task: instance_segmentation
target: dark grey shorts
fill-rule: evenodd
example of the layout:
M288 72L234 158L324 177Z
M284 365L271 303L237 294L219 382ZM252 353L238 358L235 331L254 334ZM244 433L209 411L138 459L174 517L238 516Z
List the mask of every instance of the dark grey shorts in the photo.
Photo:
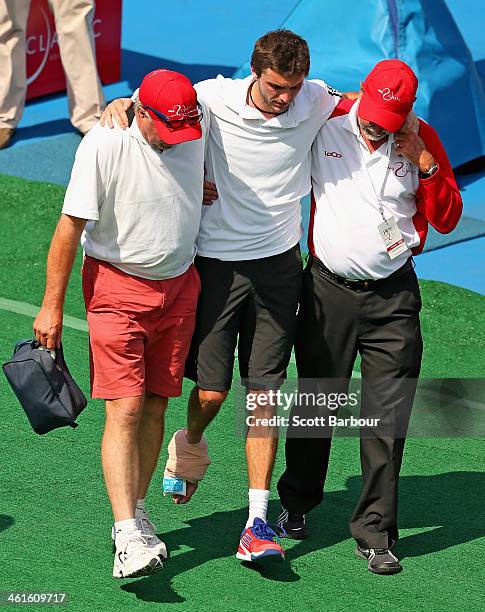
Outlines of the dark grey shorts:
M299 245L281 254L260 259L233 262L197 256L195 264L201 279L202 291L199 298L196 327L190 352L186 364L185 376L192 379L202 390L225 391L231 388L236 346L242 385L252 389L278 389L284 379L295 337L296 318L302 283L302 263Z

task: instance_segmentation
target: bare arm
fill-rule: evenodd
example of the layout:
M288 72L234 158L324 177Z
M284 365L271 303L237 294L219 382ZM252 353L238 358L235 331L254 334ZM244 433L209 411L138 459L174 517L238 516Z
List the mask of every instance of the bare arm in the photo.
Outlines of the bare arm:
M75 258L80 236L88 220L62 214L53 236L47 261L46 286L41 308L34 322L33 326L35 337L43 346L52 349L60 347L62 331L63 308L67 286Z
M129 126L128 115L127 117L126 111L134 104L130 98L119 98L109 103L101 115L100 122L103 127L106 123L110 128L114 128L113 119L123 129Z

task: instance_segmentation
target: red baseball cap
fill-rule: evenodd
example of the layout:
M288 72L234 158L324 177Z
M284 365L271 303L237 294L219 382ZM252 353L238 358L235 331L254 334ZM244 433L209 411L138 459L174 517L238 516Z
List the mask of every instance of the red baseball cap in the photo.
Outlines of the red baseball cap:
M200 122L201 112L197 102L197 95L190 80L180 73L164 69L158 69L145 76L141 84L138 95L140 102L153 120L155 126L163 142L172 145L188 141L199 139L202 134ZM162 114L166 120L156 114Z
M407 64L399 60L383 60L376 65L366 78L363 84L363 90L358 109L358 117L370 121L391 132L396 132L403 126L416 98L418 83L417 77Z

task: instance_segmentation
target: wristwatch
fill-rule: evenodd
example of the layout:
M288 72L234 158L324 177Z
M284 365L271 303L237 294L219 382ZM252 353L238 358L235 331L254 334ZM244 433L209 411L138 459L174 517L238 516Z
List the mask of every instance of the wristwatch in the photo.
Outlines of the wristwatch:
M438 169L438 165L436 163L426 172L418 171L418 175L420 179L425 179L429 178L435 174Z

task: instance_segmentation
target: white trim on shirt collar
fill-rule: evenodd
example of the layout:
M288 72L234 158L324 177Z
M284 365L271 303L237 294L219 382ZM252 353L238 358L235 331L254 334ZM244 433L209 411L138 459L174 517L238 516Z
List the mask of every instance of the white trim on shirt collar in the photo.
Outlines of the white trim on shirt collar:
M137 122L137 118L136 113L130 127L129 128L130 136L138 140L144 144L149 144L146 140L142 134L140 130Z
M361 137L360 130L357 121L357 111L359 106L360 100L357 100L353 105L348 113L345 117L343 124L343 127L349 131L353 132L356 136Z
M227 79L221 75L218 75L217 78L220 82L222 98L226 106L238 113L242 118L261 119L261 113L255 109L248 106L246 102L248 89L254 77L251 75L243 79Z

